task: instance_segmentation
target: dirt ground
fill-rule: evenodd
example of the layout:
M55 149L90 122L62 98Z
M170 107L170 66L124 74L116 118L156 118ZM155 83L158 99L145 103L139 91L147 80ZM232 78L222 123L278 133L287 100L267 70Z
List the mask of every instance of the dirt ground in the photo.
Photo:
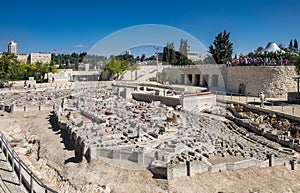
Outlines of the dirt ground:
M0 128L24 162L45 184L60 192L109 192L120 193L124 192L137 193L143 192L156 193L162 192L171 193L199 192L200 193L215 193L220 192L227 193L238 193L242 192L249 193L296 193L300 192L300 171L291 171L283 167L261 168L254 167L237 171L224 171L216 173L208 172L191 177L176 178L168 181L163 179L154 179L152 173L147 170L127 170L112 166L110 164L99 159L94 159L90 164L85 161L80 163L76 160L73 149L73 145L69 143L64 132L61 132L58 128L51 124L51 113L46 111L41 111L37 112L25 112L11 114L0 112Z

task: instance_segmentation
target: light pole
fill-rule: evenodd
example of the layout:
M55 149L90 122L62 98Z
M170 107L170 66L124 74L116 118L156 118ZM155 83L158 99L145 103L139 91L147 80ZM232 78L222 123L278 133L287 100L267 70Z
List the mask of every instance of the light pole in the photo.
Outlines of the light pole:
M156 61L157 69L156 80L158 83L158 69L159 71L158 62L158 51L159 47L155 46L154 48L156 51Z

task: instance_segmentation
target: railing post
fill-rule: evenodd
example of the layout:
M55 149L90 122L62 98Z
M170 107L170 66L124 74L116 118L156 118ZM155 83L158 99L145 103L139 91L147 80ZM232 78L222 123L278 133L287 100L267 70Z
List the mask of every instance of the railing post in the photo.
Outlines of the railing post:
M254 97L254 101L253 105L255 106L255 99Z
M282 113L284 111L283 107L283 103L282 106Z
M33 176L31 171L30 174L30 193L33 193Z
M19 185L21 185L22 181L22 177L21 168L22 170L20 159L19 161Z
M273 102L272 100L271 106L271 110L273 110Z
M14 158L13 154L11 155L12 161L12 165L11 163L12 169L12 171L10 172L14 173Z
M4 148L3 143L3 139L1 135L1 152L3 152L3 146Z
M292 107L292 115L294 115L294 104Z
M231 93L231 100L232 102L233 93Z
M239 101L240 103L241 95L241 94L239 94Z
M8 161L8 147L6 145L6 161Z

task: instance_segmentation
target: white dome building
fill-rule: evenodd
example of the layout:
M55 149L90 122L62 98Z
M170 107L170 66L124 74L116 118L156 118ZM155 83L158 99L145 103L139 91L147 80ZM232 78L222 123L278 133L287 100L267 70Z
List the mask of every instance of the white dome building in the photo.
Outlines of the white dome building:
M264 50L264 52L280 52L285 53L285 51L279 48L277 44L274 42L270 42L270 44L269 42Z

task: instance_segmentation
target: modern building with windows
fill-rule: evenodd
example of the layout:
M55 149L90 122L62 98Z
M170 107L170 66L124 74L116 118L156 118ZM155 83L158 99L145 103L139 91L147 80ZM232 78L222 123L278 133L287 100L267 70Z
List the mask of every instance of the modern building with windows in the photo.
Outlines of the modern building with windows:
M17 43L12 40L8 43L8 53L18 54L17 53Z

